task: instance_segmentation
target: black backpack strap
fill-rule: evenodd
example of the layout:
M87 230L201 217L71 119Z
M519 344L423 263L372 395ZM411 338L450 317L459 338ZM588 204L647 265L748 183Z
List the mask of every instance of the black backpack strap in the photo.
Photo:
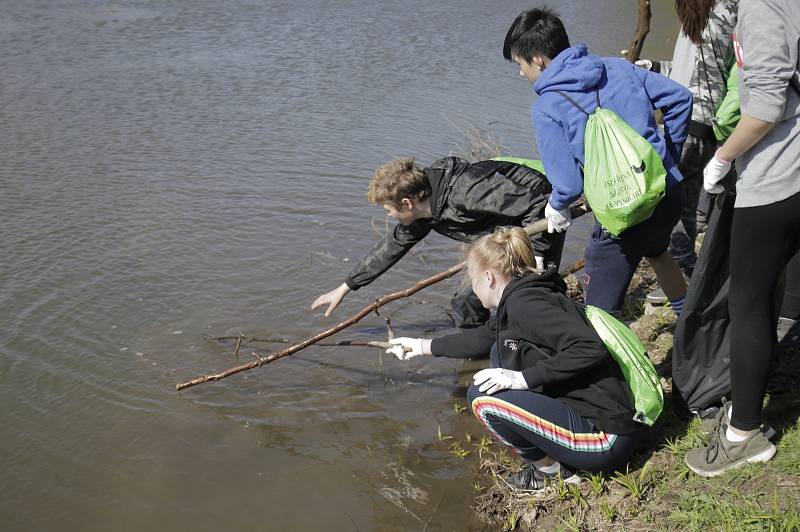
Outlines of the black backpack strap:
M590 113L588 112L581 106L572 98L562 91L555 91L563 97L580 111L590 117ZM596 100L597 108L600 108L599 90L596 90Z

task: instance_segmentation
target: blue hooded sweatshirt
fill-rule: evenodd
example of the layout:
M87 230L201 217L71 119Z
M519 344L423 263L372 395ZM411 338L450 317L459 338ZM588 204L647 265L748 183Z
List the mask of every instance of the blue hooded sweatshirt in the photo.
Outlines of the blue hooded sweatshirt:
M689 90L664 76L644 70L621 58L602 58L588 53L587 44L581 43L566 49L556 56L543 71L532 88L539 96L532 105L531 114L539 152L547 177L554 188L549 203L555 209L565 209L583 193L582 166L584 162L584 133L588 117L555 91L564 91L590 114L596 107L596 91L599 87L600 105L615 112L635 130L652 144L662 159L667 173L666 186L670 188L684 179L677 168L683 144L687 136L692 109L692 97ZM664 137L659 133L654 115L654 109L661 109L663 113Z

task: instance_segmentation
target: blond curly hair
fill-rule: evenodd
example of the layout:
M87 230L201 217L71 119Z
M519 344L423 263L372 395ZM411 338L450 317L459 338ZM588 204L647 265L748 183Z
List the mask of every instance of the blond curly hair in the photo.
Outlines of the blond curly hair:
M430 185L421 168L415 164L415 158L399 158L377 168L373 177L369 184L367 195L369 201L375 204L382 205L386 204L399 205L403 198L422 200L428 197L431 191Z

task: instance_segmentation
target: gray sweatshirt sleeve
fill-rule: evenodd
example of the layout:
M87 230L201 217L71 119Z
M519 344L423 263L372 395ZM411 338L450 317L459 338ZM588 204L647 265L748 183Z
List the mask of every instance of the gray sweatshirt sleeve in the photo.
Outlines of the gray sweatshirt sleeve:
M790 82L795 75L798 62L798 36L795 28L791 27L798 19L796 11L800 11L800 7L795 4L793 12L786 12L791 2L779 2L767 0L748 0L741 3L739 9L739 24L737 28L737 40L741 45L737 59L743 62L742 69L742 83L740 91L742 113L767 122L777 122L784 118L784 114Z

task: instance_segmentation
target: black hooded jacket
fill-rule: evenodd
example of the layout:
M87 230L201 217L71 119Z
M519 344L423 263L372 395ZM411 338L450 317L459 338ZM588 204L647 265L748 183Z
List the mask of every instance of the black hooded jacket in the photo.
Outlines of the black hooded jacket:
M541 274L532 274L512 281L505 288L497 309L496 317L481 327L434 339L431 346L434 356L445 356L453 358L468 358L485 356L496 342L502 367L510 370L521 371L529 389L563 401L581 415L595 421L598 429L615 434L625 434L638 430L642 425L633 420L635 414L633 397L619 367L587 320L582 308L565 296L566 286L558 273L552 270Z
M433 218L416 221L408 225L398 224L386 235L352 269L344 282L353 290L368 285L399 260L432 230L460 242L470 242L481 235L491 232L498 226L527 226L542 217L551 187L544 175L537 171L516 163L488 160L471 164L457 157L448 157L435 162L423 171L431 187L430 202ZM548 249L547 236L539 236L534 241L534 247L541 251Z

